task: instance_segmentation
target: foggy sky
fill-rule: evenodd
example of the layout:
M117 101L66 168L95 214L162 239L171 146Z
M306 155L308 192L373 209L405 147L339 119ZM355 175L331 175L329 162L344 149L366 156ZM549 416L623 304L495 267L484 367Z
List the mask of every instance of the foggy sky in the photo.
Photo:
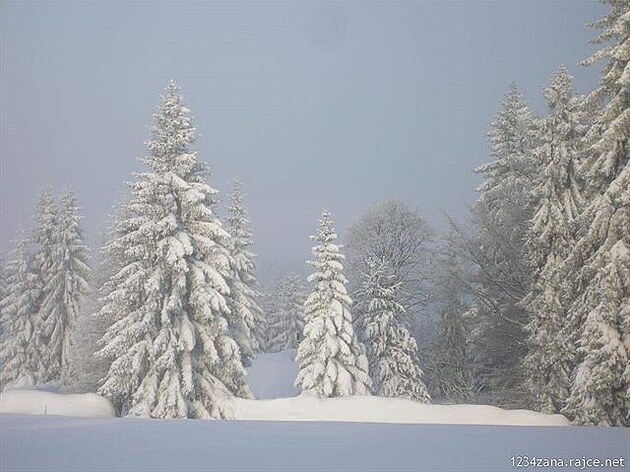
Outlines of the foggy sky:
M1 62L0 67L0 251L7 255L18 227L29 228L36 195L44 185L74 188L85 215L83 227L90 244L95 242L105 216L132 173L143 169L135 158L144 155L150 117L169 78L175 79L194 118L200 136L195 146L212 171L211 185L221 191L222 201L234 175L244 183L259 259L259 278L266 279L294 270L303 272L319 212L325 207L331 210L341 236L353 217L380 199L394 195L417 207L433 226L444 227L443 211L461 218L474 200L479 179L471 170L489 159L485 133L511 80L517 81L538 113L545 110L540 90L561 63L574 75L577 92L586 93L596 85L599 71L576 65L595 49L587 43L596 33L586 25L608 10L594 1L505 2L255 2L149 3L1 2L0 7Z

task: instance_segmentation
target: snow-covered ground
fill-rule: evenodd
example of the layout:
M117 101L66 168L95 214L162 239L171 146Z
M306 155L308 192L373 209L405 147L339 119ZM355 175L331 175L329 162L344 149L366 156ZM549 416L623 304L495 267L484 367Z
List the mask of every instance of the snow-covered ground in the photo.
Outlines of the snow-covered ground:
M363 396L323 399L302 395L295 398L287 398L272 400L237 400L236 419L243 420L287 421L330 421L384 423L493 425L534 426L566 426L570 424L563 415L548 415L526 410L504 410L500 408L482 405L426 405L407 400Z
M108 400L94 393L82 394L61 394L47 391L32 389L11 389L0 392L0 413L10 413L40 415L53 415L83 417L115 417L114 409Z
M234 419L246 421L320 421L388 423L493 425L534 426L567 426L568 422L562 415L546 415L526 410L508 410L482 405L427 405L407 400L364 396L322 399L306 395L294 396L298 393L292 385L297 373L297 367L294 361L295 350L260 355L248 370L248 382L258 400L235 399ZM94 394L70 395L38 390L16 390L0 392L0 413L18 413L40 415L56 415L90 417L114 417L114 410L107 400Z
M305 395L296 397L267 400L248 400L236 399L234 408L235 420L250 421L318 421L386 423L439 424L537 426L568 426L568 421L562 415L547 415L525 410L504 410L494 407L479 405L425 405L406 400L374 397L352 397L328 399L321 399ZM0 394L0 413L71 416L76 417L115 417L114 410L107 400L95 394L62 394L37 390L9 390Z
M308 470L347 471L447 470L451 471L511 470L511 457L521 455L544 457L628 457L630 430L618 428L539 427L567 425L566 419L559 415L544 415L529 411L509 411L487 406L463 405L423 405L411 401L370 397L319 399L307 396L294 397L295 391L292 385L297 369L293 361L294 351L259 356L250 369L248 379L253 391L261 400L237 400L235 406L236 421L165 420L100 418L114 415L110 402L94 394L67 395L41 390L9 390L0 394L0 468L1 472L44 470L84 471L181 471L185 470L254 471Z
M52 470L70 472L101 471L276 471L450 471L512 471L511 457L519 455L542 457L628 457L629 429L616 428L561 427L557 428L489 426L298 422L202 421L192 420L177 421L125 419L92 419L45 416L1 415L0 420L0 470L7 472Z
M437 424L469 424L559 426L568 424L567 419L560 415L543 415L539 413L525 410L515 410L509 411L494 407L479 405L424 405L406 400L371 397L359 397L328 399L321 399L304 396L294 398L298 393L293 384L298 372L295 360L295 350L259 355L248 370L247 381L258 401L237 400L236 419L247 420L286 421L330 421Z

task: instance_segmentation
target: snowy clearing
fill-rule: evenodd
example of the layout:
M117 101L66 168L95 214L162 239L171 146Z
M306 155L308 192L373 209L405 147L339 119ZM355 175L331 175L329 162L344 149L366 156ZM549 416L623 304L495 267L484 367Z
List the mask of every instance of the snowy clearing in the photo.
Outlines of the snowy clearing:
M53 470L69 472L102 471L242 471L407 471L495 471L512 470L511 457L519 455L542 457L626 457L630 431L622 428L546 428L528 427L337 423L149 420L135 419L94 419L13 415L1 415L0 420L0 468L6 472Z

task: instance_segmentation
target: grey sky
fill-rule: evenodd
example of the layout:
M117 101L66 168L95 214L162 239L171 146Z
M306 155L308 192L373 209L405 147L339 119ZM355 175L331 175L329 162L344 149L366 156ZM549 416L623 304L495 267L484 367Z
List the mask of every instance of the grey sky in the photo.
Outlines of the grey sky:
M29 226L34 201L40 188L47 184L59 189L69 184L77 193L86 216L84 227L90 241L131 173L141 168L135 157L143 155L150 116L169 77L175 78L195 118L200 137L196 147L213 172L211 184L224 194L236 174L245 184L263 279L301 268L311 245L309 239L322 206L331 209L340 233L367 205L388 196L397 196L418 208L434 226L443 226L442 210L461 217L474 199L478 179L470 170L488 159L485 132L510 81L517 80L538 112L545 110L539 91L561 62L575 75L577 91L584 94L596 84L598 71L576 66L594 48L586 43L596 34L586 24L600 17L607 9L593 1L526 1L522 2L250 2L150 3L0 2L1 66L0 112L1 168L0 251L7 253L18 226Z

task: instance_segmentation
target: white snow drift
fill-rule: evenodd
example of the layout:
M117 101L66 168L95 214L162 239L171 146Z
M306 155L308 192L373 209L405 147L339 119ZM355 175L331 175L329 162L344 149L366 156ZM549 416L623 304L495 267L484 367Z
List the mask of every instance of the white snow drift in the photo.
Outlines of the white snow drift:
M496 407L481 405L429 405L409 400L386 398L371 396L358 396L335 398L319 398L303 394L298 397L270 400L237 400L236 420L284 421L331 421L381 423L437 424L498 425L527 426L569 426L568 420L563 415L549 415L526 410L506 410Z
M0 413L8 413L42 415L53 415L83 417L115 417L114 408L108 400L94 393L80 394L62 394L39 390L23 389L9 389L0 393Z
M438 424L564 426L570 424L562 415L547 415L526 410L505 410L494 407L478 405L428 405L408 400L363 396L358 396L339 398L319 398L307 395L302 395L297 397L268 400L255 400L235 399L235 420L272 421L325 421L348 422L427 424ZM0 394L0 413L11 413L91 417L115 417L114 410L108 400L95 394L64 394L35 390L22 390L16 389L6 391Z

